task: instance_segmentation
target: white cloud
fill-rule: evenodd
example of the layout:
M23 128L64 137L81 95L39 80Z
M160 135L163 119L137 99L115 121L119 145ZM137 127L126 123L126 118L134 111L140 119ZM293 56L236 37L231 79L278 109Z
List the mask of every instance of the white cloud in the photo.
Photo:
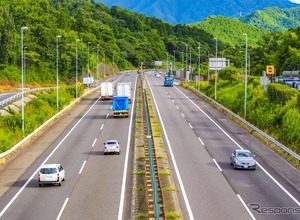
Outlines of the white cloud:
M288 0L294 3L300 4L300 0Z

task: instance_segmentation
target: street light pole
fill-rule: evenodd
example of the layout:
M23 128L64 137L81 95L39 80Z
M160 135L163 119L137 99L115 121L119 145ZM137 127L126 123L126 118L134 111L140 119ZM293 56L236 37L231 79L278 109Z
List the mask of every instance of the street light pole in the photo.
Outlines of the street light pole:
M174 58L174 64L173 67L175 73L176 71L175 58L175 50L173 50ZM174 74L173 73L173 75L174 75Z
M76 100L78 97L78 43L79 39L76 39Z
M182 77L184 77L184 49L182 49L182 73L183 71Z
M190 75L192 75L192 69L191 56L191 52L192 48L190 46L190 59L189 72L189 78L190 80Z
M58 48L58 39L62 37L59 35L57 35L56 38L56 50L57 54L56 59L57 57L56 64L56 99L57 111L58 113L59 107L59 99L58 94L59 96L58 87L58 55L59 57Z
M87 43L88 49L88 61L87 59L88 63L88 67L87 80L88 88L89 90L90 77L90 73L89 60L90 60L89 57L89 45L92 43L90 42Z
M97 81L99 81L99 69L98 71L99 67L98 69L98 63L99 49L99 44L97 44L97 51L96 62L96 66L97 70L96 68L97 77Z
M168 56L168 52L166 52L167 58L167 74L169 74L169 67Z
M215 68L215 92L214 90L215 94L215 101L217 98L217 64L218 56L217 55L218 51L218 47L217 38L213 38L216 40L216 52L215 57L216 55Z
M198 81L199 79L198 84L199 82L198 86L198 90L200 91L200 42L196 42L198 43Z
M27 28L26 26L22 26L21 29L21 56L22 54L21 59L21 70L22 78L22 82L21 101L22 117L21 115L22 125L22 132L24 136L24 51L23 38L24 30L28 29Z
M106 71L106 58L105 49L104 51L104 77L105 79Z
M208 49L202 47L202 49L206 50L207 52L208 58L207 59L208 65L207 63L208 69L207 81L211 80L210 79L210 74L209 63L210 53Z
M248 82L247 75L247 57L248 53L247 55L248 51L248 35L244 33L243 35L246 37L245 52L245 91L244 106L244 119L246 119L247 103L247 80Z
M186 45L186 79L188 82L188 73L187 75L188 67L188 63L187 65L188 61L188 45Z
M113 76L114 74L114 52L116 51L113 51L113 66L112 71L113 69Z

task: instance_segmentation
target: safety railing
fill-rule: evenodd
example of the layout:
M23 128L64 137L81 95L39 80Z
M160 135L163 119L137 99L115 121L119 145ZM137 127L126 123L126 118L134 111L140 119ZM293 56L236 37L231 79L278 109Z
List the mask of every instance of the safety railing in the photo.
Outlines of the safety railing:
M0 108L3 108L12 103L16 101L21 99L22 97L22 92L20 92L2 101L0 101ZM27 90L24 91L24 95L28 94L29 93L33 93L43 90L49 90L53 87L45 87L43 88L38 88Z
M186 84L186 86L187 86L196 93L201 93L201 96L208 100L216 105L224 111L225 111L229 114L237 119L249 127L254 130L268 140L295 158L299 160L300 160L300 156L276 140L272 137L268 135L247 121L243 118L233 112L214 100L204 94L200 92L196 89Z

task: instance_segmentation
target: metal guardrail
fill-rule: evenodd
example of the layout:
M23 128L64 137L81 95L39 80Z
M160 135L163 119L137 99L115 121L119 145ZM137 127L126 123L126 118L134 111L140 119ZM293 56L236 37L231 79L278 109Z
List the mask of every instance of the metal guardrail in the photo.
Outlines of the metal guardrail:
M149 115L147 102L146 91L144 90L143 89L144 113L146 125L146 133L148 152L149 167L146 169L146 180L148 175L150 178L149 184L151 181L151 189L147 189L148 195L148 199L151 201L148 201L148 205L149 215L150 219L160 219L160 217L165 214L164 213L160 213L161 209L160 208L162 204L160 204L159 199L159 191L161 192L160 186L160 182L158 177L156 160L154 147L153 146L152 134L151 130L150 119ZM152 200L150 199L152 196Z
M189 88L193 90L194 92L199 93L203 96L208 100L216 105L228 113L242 122L252 129L254 130L280 148L295 158L299 160L300 160L300 156L276 140L272 137L268 135L247 121L243 118L233 112L214 100L202 93L196 89L186 84Z
M16 101L21 99L22 97L22 92L21 92L17 93L17 94L10 97L2 101L0 101L0 108L3 108L12 103ZM45 87L43 88L37 88L24 91L24 95L28 93L32 93L43 90L48 90L54 87Z
M0 159L5 157L12 153L16 150L23 144L25 143L33 137L40 131L47 127L49 124L50 123L56 119L62 114L67 111L79 101L77 100L79 100L93 92L98 89L100 88L96 87L86 92L80 97L72 102L67 106L59 112L57 113L53 116L31 133L19 142L14 146L8 150L4 152L0 153ZM35 90L43 90L57 88L55 87L48 87L46 88L40 88Z

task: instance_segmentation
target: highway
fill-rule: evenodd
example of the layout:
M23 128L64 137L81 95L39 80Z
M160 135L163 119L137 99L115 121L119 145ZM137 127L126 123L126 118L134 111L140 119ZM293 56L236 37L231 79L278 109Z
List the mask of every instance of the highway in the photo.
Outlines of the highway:
M147 78L156 108L164 138L165 147L168 153L175 186L178 190L179 205L183 212L183 219L299 219L300 211L300 201L299 185L294 185L286 179L279 170L285 168L285 175L291 175L298 181L300 177L299 171L289 165L255 138L239 126L191 92L184 89L179 86L169 87L163 87L163 79L155 77L153 73L148 73ZM24 151L7 166L10 172L18 171L24 165L26 160L32 160L24 172L0 198L0 219L52 219L131 219L131 207L133 152L133 140L134 132L132 126L134 112L132 107L129 118L112 118L111 101L99 101L99 90L84 99L31 143L29 147ZM39 187L37 181L37 171L40 165L44 163L61 163L66 171L66 179L61 186L49 186ZM232 151L237 148L251 149L256 156L258 166L255 171L241 170L234 170L230 164L229 157ZM109 139L117 139L121 144L121 155L103 155L103 142ZM133 89L136 81L136 73L113 78L114 83L131 81ZM9 176L4 170L0 170L0 177ZM33 158L33 153L41 152Z
M49 145L35 161L30 165L26 171L6 193L1 197L0 204L0 215L1 219L116 219L120 216L130 216L130 207L131 203L130 199L131 191L126 191L125 184L130 184L130 179L126 179L127 175L123 175L126 166L128 168L129 176L132 169L129 163L133 154L129 153L131 144L131 129L133 108L131 108L130 117L114 119L112 115L111 101L105 101L99 100L99 91L84 100L75 108L56 123L31 145ZM57 186L49 186L39 187L37 181L37 171L39 166L44 162L49 163L61 163L66 171L66 178L61 187ZM121 144L121 151L120 155L103 155L103 143L108 139L117 139ZM83 111L74 117L75 119L63 130L64 122L68 117L72 116L81 105L84 105ZM117 83L131 81L134 87L136 76L135 74L123 76L115 81ZM57 134L57 137L51 143L47 140L50 136Z
M170 87L163 87L163 79L154 77L154 74L149 74L147 78L151 88L164 132L166 143L173 165L172 169L177 177L177 187L181 193L180 200L181 207L185 207L184 215L186 219L222 219L299 219L300 213L300 194L298 190L289 183L277 172L276 167L271 166L260 157L266 150L270 158L276 158L275 154L260 142L256 140L242 128L233 123L226 117L192 93L178 86ZM237 148L251 149L256 155L258 166L255 171L247 170L234 170L230 164L229 158L232 151ZM299 171L288 165L282 158L277 166L285 166L289 168L288 172L293 173L295 179L300 179ZM252 140L256 147L261 144L261 152L247 145L247 140Z

